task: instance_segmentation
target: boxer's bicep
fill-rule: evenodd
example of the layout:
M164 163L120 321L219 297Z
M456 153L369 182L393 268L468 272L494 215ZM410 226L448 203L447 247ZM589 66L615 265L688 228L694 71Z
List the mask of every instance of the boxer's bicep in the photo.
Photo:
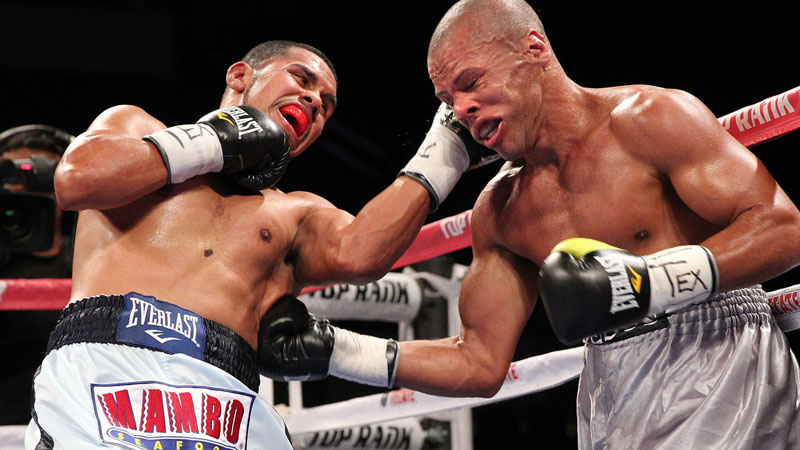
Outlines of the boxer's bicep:
M303 201L307 203L306 212L300 219L296 236L292 246L295 276L301 285L323 285L332 283L347 282L350 264L356 264L356 261L341 261L343 241L341 231L352 222L353 216L347 212L336 208L324 199L310 194L292 193L293 197L303 197Z
M96 117L85 132L80 134L72 143L66 151L63 159L74 164L80 162L86 163L85 159L103 156L113 156L117 152L128 154L133 146L148 148L148 144L140 138L147 134L165 128L164 124L140 108L130 105L118 105L104 111Z
M654 166L667 175L669 181L676 193L689 209L707 221L719 226L721 230L700 243L713 253L719 270L720 290L727 290L747 286L773 278L798 264L798 240L793 238L797 233L800 213L763 164L754 154L723 129L714 116L697 100L687 95L674 102L666 102L665 113L661 112L661 126L642 129L650 136L650 145L656 147L655 142L663 142L653 154Z
M502 385L513 357L520 334L534 306L538 290L538 272L532 264L504 251L491 251L487 253L477 252L462 284L459 301L459 311L463 327L458 335L443 339L401 342L396 385L437 395L489 397L495 394Z
M675 145L675 157L672 163L667 165L666 173L670 183L683 202L694 212L709 222L725 227L746 210L765 204L772 204L777 184L760 161L749 151L724 131L715 130L712 126L705 130L706 134L700 138L689 138Z
M473 260L462 284L459 300L459 312L462 322L461 341L465 354L497 375L498 371L504 374L512 360L520 335L534 307L538 296L539 283L538 266L502 248L495 248L490 250L475 250Z
M116 208L155 190L166 183L167 172L163 160L155 147L140 138L144 135L164 127L162 123L136 106L122 105L110 108L99 115L92 123L88 129L74 140L64 154L57 168L54 180L57 198L62 208L72 210Z
M401 176L364 206L356 216L338 209L329 202L321 198L306 193L310 205L300 222L296 242L299 280L302 284L327 282L361 284L376 280L385 275L408 248L416 237L428 213L429 192L413 178Z

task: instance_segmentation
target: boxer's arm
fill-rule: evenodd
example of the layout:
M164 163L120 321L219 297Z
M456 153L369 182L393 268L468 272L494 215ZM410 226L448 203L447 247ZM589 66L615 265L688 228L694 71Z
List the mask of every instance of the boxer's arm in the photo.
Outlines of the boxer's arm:
M476 256L463 282L459 306L463 327L459 336L446 339L406 341L399 344L395 341L355 333L333 326L310 315L303 303L296 299L284 297L263 317L259 331L260 370L263 375L280 380L314 380L329 375L369 385L387 387L400 386L438 395L491 397L502 386L522 330L535 304L538 281L535 265L499 248Z
M634 124L647 139L646 146L652 150L645 154L656 168L667 175L676 192L689 208L709 222L720 225L723 229L700 244L708 248L715 257L719 271L721 292L766 281L800 264L800 214L795 206L758 158L722 128L712 112L693 96L681 92L655 99Z
M475 396L491 396L501 387L510 364L520 335L538 298L538 266L489 241L495 233L486 224L491 218L485 208L475 207L473 215L473 261L462 284L459 305L463 329L458 336L444 339L401 342L399 351L389 351L393 346L385 340L351 333L338 329L334 331L335 341L330 359L330 375L374 385L396 385L440 395ZM308 377L307 371L299 370L293 358L270 358L271 363L262 367L270 377ZM303 335L291 336L292 342L303 341L316 348L318 342L327 342L326 348L330 347L330 340L320 330L314 329ZM306 366L312 360L302 356L300 366Z
M148 134L163 129L165 125L138 107L127 105L121 105L110 108L99 115L85 132L76 138L66 151L56 170L54 181L56 195L60 206L65 210L108 209L124 205L165 185L167 178L167 171L163 160L155 146L141 138Z
M294 248L296 275L301 284L354 283L365 283L382 277L409 246L419 231L427 215L445 199L465 171L485 165L500 158L496 153L476 143L462 125L456 120L451 107L441 104L434 117L431 127L416 152L402 170L397 180L363 208L355 218L344 212L319 202L301 219ZM428 192L428 199L424 199L423 191Z
M539 286L538 266L531 262L499 246L489 243L487 238L493 234L482 226L481 211L479 205L473 212L473 258L460 289L459 307L462 329L458 336L437 340L421 340L400 342L396 385L437 395L450 396L474 396L491 397L502 386L523 329L536 303Z
M430 198L428 191L420 183L406 176L400 176L387 188L374 198L355 216L337 208L321 198L307 194L296 193L290 195L305 196L308 203L305 215L301 218L292 251L296 253L295 262L295 275L301 285L322 285L334 283L363 283L375 280L386 274L394 263L412 243L428 215Z

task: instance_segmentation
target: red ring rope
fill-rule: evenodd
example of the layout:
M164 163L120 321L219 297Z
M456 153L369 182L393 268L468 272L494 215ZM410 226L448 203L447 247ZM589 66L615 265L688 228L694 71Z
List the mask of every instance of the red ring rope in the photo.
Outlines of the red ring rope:
M750 147L790 132L800 127L800 86L769 98L757 103L737 110L718 119L725 129L745 146ZM393 268L402 267L471 246L471 230L470 226L471 210L422 226L419 234L410 247L395 264ZM0 281L0 310L42 310L64 308L70 297L71 279L8 279ZM310 287L303 290L303 293L314 291L323 287Z

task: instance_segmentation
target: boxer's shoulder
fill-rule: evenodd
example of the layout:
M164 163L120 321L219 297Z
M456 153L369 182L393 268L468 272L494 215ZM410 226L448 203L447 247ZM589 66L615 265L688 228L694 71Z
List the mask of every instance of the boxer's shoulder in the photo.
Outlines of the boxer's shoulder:
M331 210L338 210L335 205L328 200L316 194L305 191L294 191L285 193L278 191L272 190L269 192L265 193L265 205L271 205L276 202L291 211L301 220L307 216L320 212Z
M490 245L498 243L503 235L514 211L515 205L519 205L519 198L514 193L520 181L520 172L522 167L513 166L507 162L503 167L484 188L478 197L472 210L471 219L471 224L473 239L473 246Z
M349 223L353 217L350 213L338 208L332 203L323 197L307 191L295 191L284 193L274 189L263 191L264 199L258 211L274 220L282 221L287 232L295 236L293 240L296 244L299 238L299 234L308 231L313 235L317 235L321 230L332 231L342 224Z
M165 125L142 108L138 106L129 104L120 104L108 108L101 112L93 121L86 134L96 134L104 132L113 132L119 134L124 134L134 136L144 135L157 129L164 128Z
M609 117L611 127L621 131L637 131L642 134L648 129L654 127L667 127L670 120L674 121L676 115L690 116L696 113L696 109L703 105L697 98L685 91L677 89L670 89L647 85L632 85L622 87L610 88L608 94L611 110Z

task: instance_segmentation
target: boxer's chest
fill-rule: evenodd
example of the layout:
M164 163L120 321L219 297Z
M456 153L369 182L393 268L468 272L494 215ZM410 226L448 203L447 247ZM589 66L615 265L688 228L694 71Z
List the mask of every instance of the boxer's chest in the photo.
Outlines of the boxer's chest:
M674 223L669 217L674 208L669 204L677 199L664 191L670 188L650 172L636 163L608 160L606 164L582 164L570 166L567 171L543 170L537 173L520 174L503 212L501 223L502 238L513 251L540 264L558 242L571 237L585 237L599 240L634 251L649 244L661 236L674 234L667 231Z

